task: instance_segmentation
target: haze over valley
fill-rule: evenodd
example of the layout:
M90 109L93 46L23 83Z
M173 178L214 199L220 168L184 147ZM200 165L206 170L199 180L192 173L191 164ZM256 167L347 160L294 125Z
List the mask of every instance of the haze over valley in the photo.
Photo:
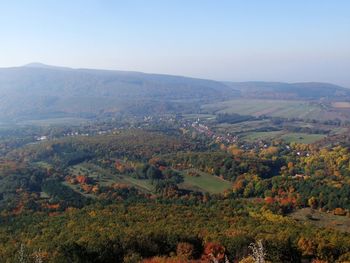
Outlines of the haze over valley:
M3 0L0 11L0 263L350 263L350 2L346 0L244 0L188 0L166 1L161 0L95 1Z

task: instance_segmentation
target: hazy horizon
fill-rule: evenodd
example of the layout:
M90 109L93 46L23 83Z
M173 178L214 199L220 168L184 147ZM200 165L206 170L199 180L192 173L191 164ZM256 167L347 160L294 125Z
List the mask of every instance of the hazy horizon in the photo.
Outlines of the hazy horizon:
M233 82L231 83L238 82L236 83L245 82L263 82L270 83L268 82L275 83L287 83L291 84L296 83L311 83L316 82L325 83L337 85L341 87L348 88L350 88L350 87L343 85L338 84L329 82L313 81L284 81L264 80L256 79L246 80L234 81L236 80L217 79L201 77L187 75L181 74L161 73L157 72L151 72L139 71L119 69L113 69L85 67L73 67L62 65L53 65L35 61L36 62L30 62L22 65L18 65L7 67L0 67L0 69L16 68L25 67L31 67L36 68L36 67L40 68L41 67L46 68L44 67L51 68L49 67L56 68L65 68L73 70L85 69L94 70L108 70L122 72L131 72L147 74L165 75L174 76L193 78L204 79L216 81L221 82Z
M140 1L73 1L59 1L21 1L3 1L0 13L0 27L2 38L0 45L2 51L0 67L20 66L33 62L76 68L89 68L132 71L186 76L226 81L269 81L292 82L327 82L350 88L350 77L348 73L350 66L350 2L344 0L336 1L286 1L280 2L271 0L263 1L222 1L218 4L208 0L178 1L172 3L156 0L144 2Z

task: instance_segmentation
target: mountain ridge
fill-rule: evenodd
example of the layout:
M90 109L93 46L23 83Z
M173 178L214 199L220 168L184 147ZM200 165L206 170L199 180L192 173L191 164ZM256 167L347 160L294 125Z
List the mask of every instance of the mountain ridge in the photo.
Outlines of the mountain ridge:
M131 114L144 114L149 113L194 111L198 110L198 105L235 98L289 99L312 100L350 100L350 90L333 84L312 82L306 83L260 82L223 82L212 80L171 75L127 71L58 67L35 62L21 67L0 68L0 119L13 118L49 116L95 116L107 113L112 114L123 112Z

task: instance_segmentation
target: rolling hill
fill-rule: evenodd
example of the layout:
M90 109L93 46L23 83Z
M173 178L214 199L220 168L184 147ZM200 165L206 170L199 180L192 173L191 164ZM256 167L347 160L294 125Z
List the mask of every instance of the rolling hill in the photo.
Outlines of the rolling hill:
M133 112L138 111L144 113L153 108L164 108L169 111L174 104L191 103L195 101L209 101L237 96L239 93L222 83L216 81L199 79L176 76L130 72L86 69L75 69L49 66L35 63L23 67L7 68L0 69L0 118L29 117L83 115L94 115L109 112L119 112L125 110Z
M137 72L88 69L78 69L50 66L38 63L33 63L22 67L0 68L0 120L15 120L62 117L92 117L110 115L117 113L138 114L166 113L171 112L193 112L198 110L201 105L237 98L281 99L304 100L318 100L322 99L343 101L350 99L350 89L326 83L296 83L258 82L223 82L178 76L155 74L149 74Z
M236 90L238 90L241 92L241 96L246 98L265 99L289 99L312 100L318 100L322 99L331 100L350 100L350 89L339 86L333 84L316 82L285 83L279 82L225 82L225 84Z

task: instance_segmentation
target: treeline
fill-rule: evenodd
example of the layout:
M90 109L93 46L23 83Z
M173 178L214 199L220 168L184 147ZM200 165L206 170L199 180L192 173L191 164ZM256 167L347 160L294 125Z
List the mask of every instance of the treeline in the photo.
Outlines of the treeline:
M84 136L79 136L72 138L65 138L57 140L43 142L39 144L31 145L14 150L7 155L7 158L18 161L24 159L32 161L45 161L54 164L56 169L63 168L66 166L73 165L92 158L128 158L134 160L147 161L156 154L163 154L176 151L188 151L195 150L199 148L203 149L203 146L193 142L188 139L167 135L163 133L134 129L130 129L116 132L112 134L88 137Z
M21 244L25 244L27 254L33 256L40 250L43 262L139 262L155 257L163 258L163 262L189 262L194 259L203 262L211 262L207 256L211 253L218 257L218 262L225 262L225 258L231 262L237 262L245 258L250 254L249 244L261 239L266 250L266 260L273 262L309 262L313 259L317 259L332 262L344 262L349 259L350 245L350 234L316 228L310 225L297 225L294 220L273 214L247 202L226 200L197 205L160 204L156 202L123 204L104 206L96 205L77 210L71 210L60 215L48 217L42 214L23 215L0 225L0 256L5 263L12 262L18 254Z
M46 180L42 185L42 190L50 196L52 200L52 203L62 203L61 207L59 208L64 210L64 209L70 206L80 208L88 204L89 200L81 194L76 192L70 188L62 184L63 183L57 180L51 179L50 180Z
M265 159L261 158L257 155L245 154L241 150L237 150L237 155L233 156L229 153L221 152L205 152L179 153L172 155L164 156L164 159L174 167L181 169L195 168L234 182L240 175L248 173L257 175L262 178L267 178L278 175L281 167L284 163L283 159L279 158L273 159Z
M294 144L287 145L276 141L275 145L261 147L249 150L245 150L237 146L223 147L224 151L219 152L189 153L180 153L164 156L164 160L177 169L186 169L195 168L219 177L232 181L233 185L232 190L229 194L232 198L249 198L254 197L265 198L274 210L283 213L290 212L296 208L309 206L315 208L321 208L327 210L333 210L337 208L350 209L349 197L350 193L349 181L350 175L350 153L348 148L339 146L332 148L320 148L314 145Z
M220 114L216 115L216 119L215 117L216 122L221 123L228 123L233 124L247 121L259 119L255 117L248 115L242 115L234 113L229 114L227 113L222 113L224 114Z

